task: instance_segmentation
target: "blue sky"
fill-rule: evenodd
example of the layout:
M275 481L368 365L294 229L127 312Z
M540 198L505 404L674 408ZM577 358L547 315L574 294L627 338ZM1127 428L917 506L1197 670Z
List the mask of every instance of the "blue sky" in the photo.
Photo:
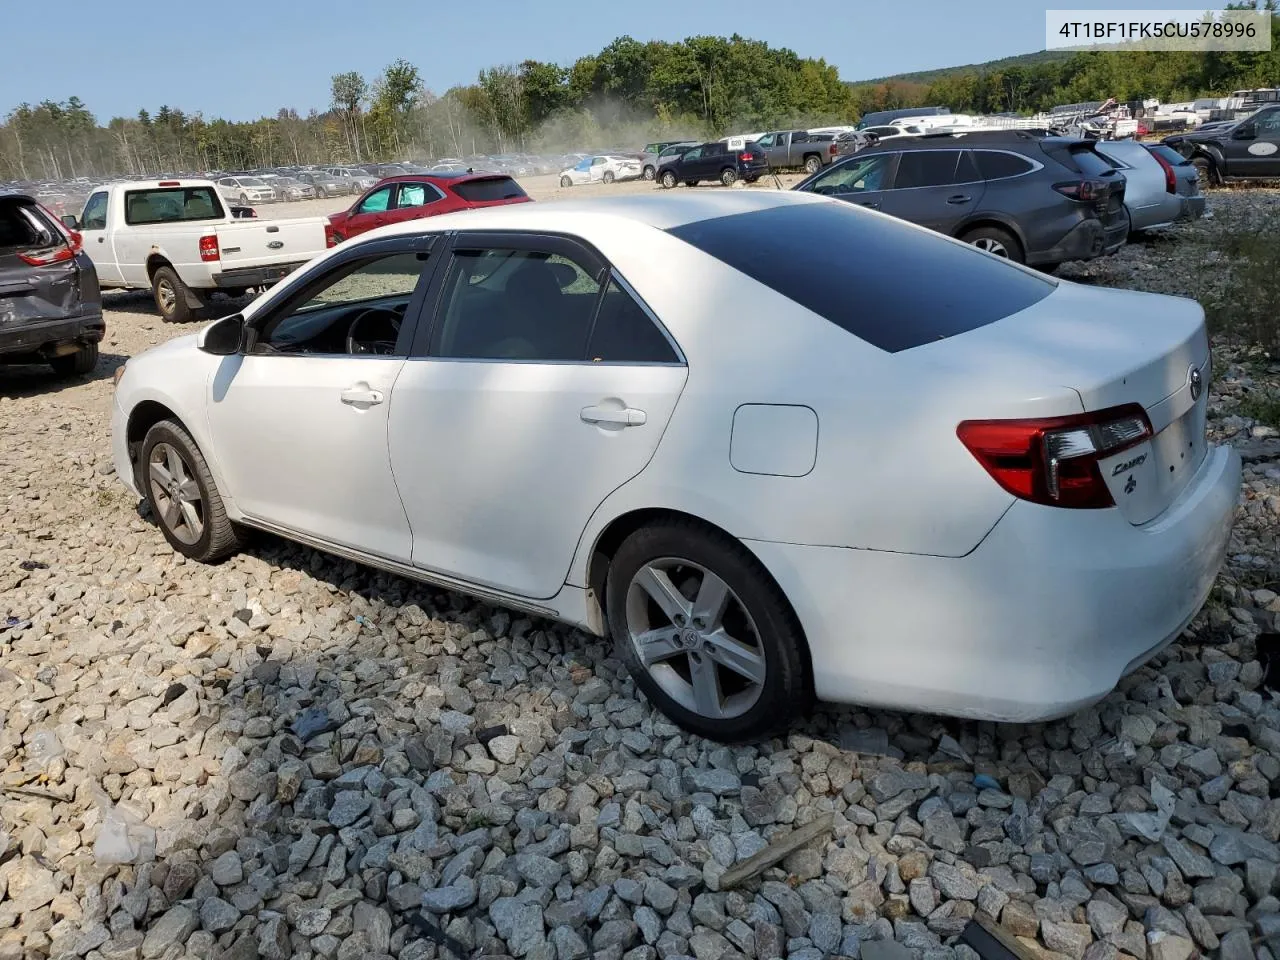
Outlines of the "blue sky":
M352 69L372 77L398 56L417 64L428 87L439 94L453 84L473 82L480 68L531 58L567 64L626 33L639 40L675 40L698 34L741 34L834 63L844 79L859 80L901 72L983 61L1044 48L1044 6L1069 7L1063 0L1042 5L1019 0L916 0L912 2L841 0L788 4L770 0L736 0L733 4L565 0L370 4L360 0L261 0L257 3L201 4L186 0L71 0L56 9L14 0L4 3L4 32L22 42L7 44L0 74L0 117L19 103L79 96L100 120L163 104L243 121L290 105L302 112L328 106L330 75ZM1092 9L1160 8L1161 2L1084 0Z

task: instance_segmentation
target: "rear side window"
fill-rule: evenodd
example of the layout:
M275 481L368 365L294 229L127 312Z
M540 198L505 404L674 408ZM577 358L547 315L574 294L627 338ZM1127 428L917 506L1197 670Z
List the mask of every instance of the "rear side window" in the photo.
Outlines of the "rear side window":
M224 214L214 189L209 187L193 187L189 188L166 188L131 191L125 193L125 220L127 224L134 225L224 219Z
M1162 158L1168 163L1173 166L1179 166L1190 165L1191 161L1187 159L1181 154L1172 148L1162 144L1147 147L1154 155Z
M453 191L460 197L469 202L487 202L528 197L525 192L514 179L507 177L490 178L465 181L452 185Z
M1033 170L1033 164L1025 158L1007 152L984 150L976 150L973 154L982 177L986 180L1002 179L1021 175Z
M0 248L18 248L49 244L53 239L48 228L36 217L34 209L30 204L22 201L0 201Z
M961 334L997 321L1036 304L1056 288L1054 282L907 223L872 215L845 203L796 203L671 227L669 233L738 270L874 346L891 353Z
M1095 152L1089 144L1081 143L1064 144L1060 142L1042 141L1042 150L1072 171L1087 177L1104 176L1110 173L1114 168L1107 160Z
M588 358L594 362L674 363L679 361L670 343L639 304L616 280L611 280L601 302L589 343Z
M941 151L905 151L901 155L894 183L894 189L904 189L952 184L956 182L956 169L960 151L951 150Z

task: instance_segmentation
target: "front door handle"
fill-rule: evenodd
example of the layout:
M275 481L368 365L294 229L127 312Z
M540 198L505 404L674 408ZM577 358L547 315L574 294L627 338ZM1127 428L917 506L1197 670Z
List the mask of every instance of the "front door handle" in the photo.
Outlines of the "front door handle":
M645 411L633 408L625 408L590 406L582 409L580 415L583 422L594 424L604 424L624 426L636 426L643 425L647 420Z
M968 195L953 195L946 200L947 204L959 204L969 202L972 198Z
M347 388L341 394L341 400L344 404L353 405L376 405L383 402L384 396L382 392L370 388L366 385L362 384Z
M858 202L858 206L859 205L872 209L879 209L881 205L880 202L868 201L866 202Z

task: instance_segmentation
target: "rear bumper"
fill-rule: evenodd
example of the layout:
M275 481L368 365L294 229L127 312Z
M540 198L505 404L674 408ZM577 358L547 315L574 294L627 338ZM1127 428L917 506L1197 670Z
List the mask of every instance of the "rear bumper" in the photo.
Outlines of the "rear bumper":
M212 278L214 286L220 289L264 286L276 283L285 276L304 265L307 261L292 262L264 267L233 269L214 274Z
M80 317L24 321L0 324L0 355L25 354L37 354L63 344L101 342L105 332L105 323L100 310Z
M1126 242L1128 229L1126 220L1121 219L1114 224L1106 225L1100 220L1092 217L1078 221L1050 250L1028 253L1028 262L1034 264L1054 264L1072 260L1087 260L1115 253Z
M1205 602L1223 560L1240 487L1241 462L1233 449L1216 446L1182 495L1158 518L1140 527L1131 526L1117 510L1063 510L1017 501L976 550L961 559L748 541L791 601L809 640L817 695L824 700L1000 721L1033 722L1065 716L1102 698L1126 675L1175 640Z

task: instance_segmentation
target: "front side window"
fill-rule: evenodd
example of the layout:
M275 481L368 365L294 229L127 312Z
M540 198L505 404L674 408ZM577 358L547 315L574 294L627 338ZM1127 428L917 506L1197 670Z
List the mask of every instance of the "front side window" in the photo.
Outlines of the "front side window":
M808 186L811 192L824 195L836 195L878 191L886 188L896 154L885 153L858 159L831 167Z
M373 191L360 202L357 213L362 214L385 212L389 206L392 187L386 186Z
M894 189L905 189L946 185L956 183L956 169L960 151L950 150L905 151L900 158L897 173L894 180Z
M1271 138L1280 133L1280 109L1259 115L1254 122L1255 131L1259 138Z
M108 201L108 193L100 192L92 195L87 202L83 212L81 229L105 229Z
M402 252L347 262L304 290L277 314L269 318L257 336L253 351L258 354L349 355L374 354L393 355L405 312L427 264L427 253Z
M443 307L432 354L440 358L537 361L581 361L584 357L600 285L583 266L567 256L539 251L491 248L456 251L441 301Z
M126 223L132 225L223 219L224 215L215 190L209 187L191 187L187 188L161 188L126 192L124 201Z
M758 145L762 147L770 147L774 146L775 140L775 134L768 134L761 137L757 142Z

